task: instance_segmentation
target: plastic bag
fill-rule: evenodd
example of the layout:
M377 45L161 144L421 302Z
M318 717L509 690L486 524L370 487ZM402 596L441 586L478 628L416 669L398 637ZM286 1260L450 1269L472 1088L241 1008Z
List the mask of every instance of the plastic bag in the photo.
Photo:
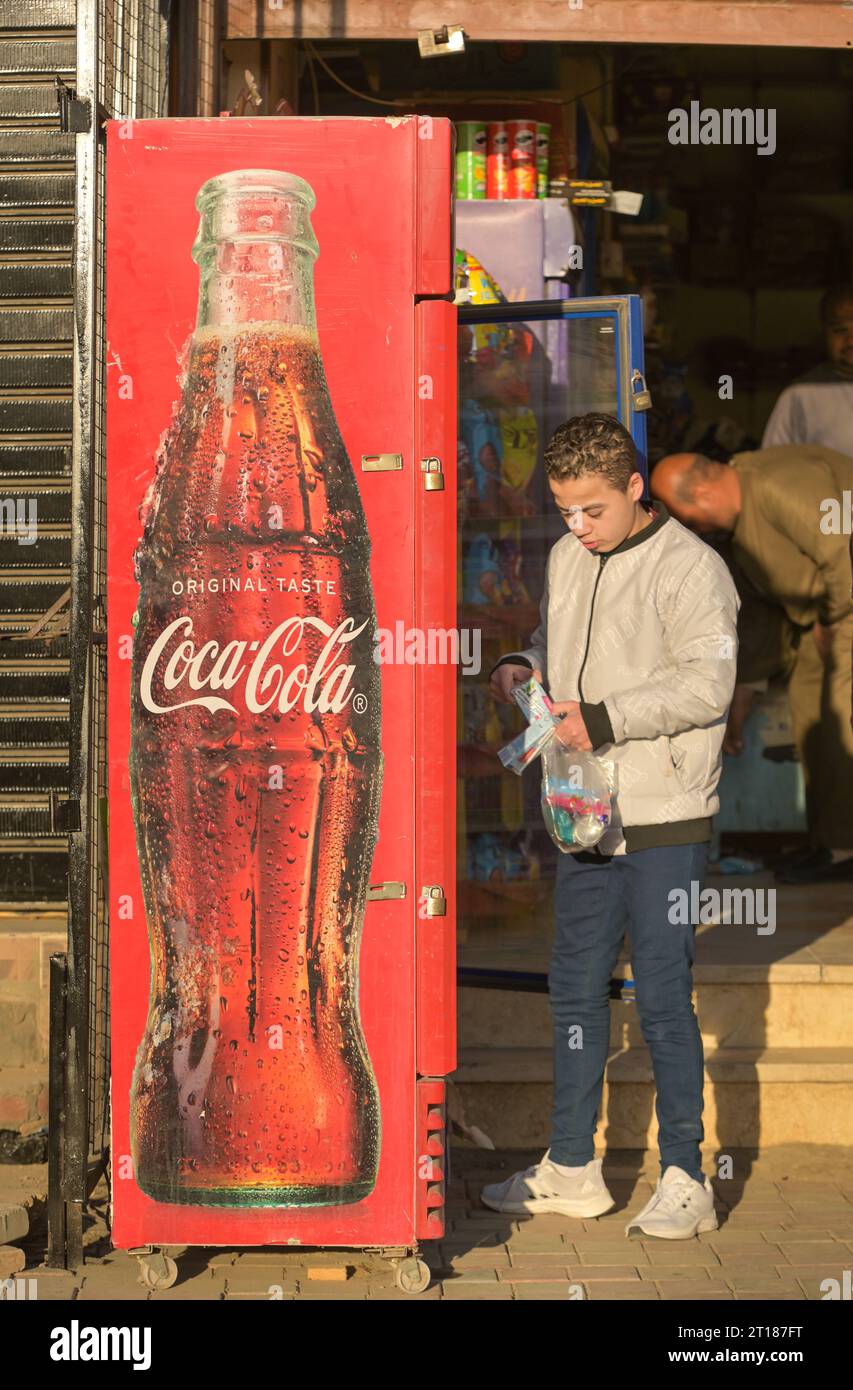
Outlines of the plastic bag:
M594 847L611 824L611 797L616 787L613 767L589 753L569 748L554 736L542 751L542 781L541 804L546 828L557 847L564 852L580 852Z

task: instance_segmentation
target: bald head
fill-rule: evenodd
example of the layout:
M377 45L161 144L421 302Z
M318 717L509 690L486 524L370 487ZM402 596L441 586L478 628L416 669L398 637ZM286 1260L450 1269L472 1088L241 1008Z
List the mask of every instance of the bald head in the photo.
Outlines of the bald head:
M654 467L650 482L651 491L679 521L697 531L733 530L741 505L740 486L736 471L731 467L695 453L679 453L666 456Z

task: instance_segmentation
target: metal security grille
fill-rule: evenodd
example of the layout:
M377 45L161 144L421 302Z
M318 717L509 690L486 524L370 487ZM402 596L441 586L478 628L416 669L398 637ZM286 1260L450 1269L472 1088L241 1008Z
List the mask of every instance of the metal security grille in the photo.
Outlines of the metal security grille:
M56 80L73 83L76 60L74 0L0 0L0 902L34 912L64 902L66 896L67 838L54 826L50 805L68 791L68 613L70 546L70 459L72 403L72 252L74 185L74 140L61 132L55 92Z
M109 363L105 329L105 120L139 120L168 114L169 0L77 0L76 88L60 91L64 128L75 133L76 203L72 266L74 297L73 368L74 381L71 512L70 690L69 796L57 809L69 834L68 888L69 942L67 958L52 958L50 1263L73 1267L82 1261L82 1214L87 1197L103 1165L109 1143L109 1040L106 686L106 484L105 418Z

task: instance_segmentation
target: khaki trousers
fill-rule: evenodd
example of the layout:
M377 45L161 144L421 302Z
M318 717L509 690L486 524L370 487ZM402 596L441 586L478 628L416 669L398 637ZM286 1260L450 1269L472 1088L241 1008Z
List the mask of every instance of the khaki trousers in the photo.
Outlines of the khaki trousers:
M852 614L840 623L836 631L829 664L823 665L811 631L792 627L799 640L789 643L788 689L795 743L804 773L807 823L812 844L835 849L853 849L853 730L850 725L853 706L853 618Z

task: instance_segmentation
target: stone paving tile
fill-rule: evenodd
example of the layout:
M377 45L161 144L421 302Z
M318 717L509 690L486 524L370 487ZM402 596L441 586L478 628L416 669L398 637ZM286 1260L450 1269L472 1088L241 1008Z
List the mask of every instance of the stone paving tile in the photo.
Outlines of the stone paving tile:
M190 1280L183 1282L179 1282L169 1290L151 1291L149 1301L156 1302L181 1301L221 1301L225 1298L226 1292L224 1282L219 1280L207 1280L203 1282L199 1280Z
M452 1283L479 1284L493 1285L499 1281L499 1272L496 1268L489 1269L485 1268L468 1270L454 1266L449 1272L445 1270L441 1272L441 1282L448 1285Z
M501 1285L496 1282L493 1288L487 1288L482 1285L459 1284L456 1281L442 1284L442 1300L494 1300L513 1301L513 1289L507 1285Z
M791 1301L804 1301L806 1296L802 1289L794 1290L785 1290L772 1296L772 1302ZM735 1301L755 1301L763 1303L768 1302L768 1294L764 1292L751 1292L735 1291Z
M473 1220L469 1217L465 1217L448 1222L446 1228L446 1236L462 1242L467 1239L477 1242L485 1238L490 1240L497 1244L503 1244L512 1234L511 1228L501 1223L499 1218L493 1222Z
M568 1266L570 1275L573 1279L585 1283L629 1282L640 1283L640 1274L636 1267L627 1263L616 1265L585 1265L573 1264Z
M550 1282L562 1278L568 1278L568 1264L549 1263L551 1264L527 1265L498 1271L500 1281L513 1284Z
M671 1279L676 1277L686 1281L700 1281L705 1285L713 1273L720 1276L722 1272L718 1267L696 1264L683 1264L663 1267L659 1265L639 1266L638 1273L642 1281L653 1282L662 1278Z
M222 1295L222 1301L228 1301L261 1302L266 1301L264 1296L247 1291L231 1291ZM301 1301L297 1293L285 1293L281 1299L275 1301L290 1302Z
M720 1222L721 1229L759 1230L769 1225L778 1225L781 1217L776 1213L743 1211L738 1208L728 1214L724 1222ZM782 1220L794 1219L786 1216Z
M149 1291L139 1282L136 1259L127 1259L120 1265L100 1266L85 1264L79 1274L81 1292L85 1292L87 1297L93 1296L104 1297L122 1296L145 1297Z
M370 1289L367 1301L400 1301L405 1302L428 1301L440 1301L442 1292L440 1282L419 1293L406 1293L395 1288L388 1288Z
M586 1266L599 1265L615 1265L628 1263L632 1266L646 1265L650 1262L641 1242L630 1242L626 1239L620 1243L594 1247L576 1244L577 1258L576 1262Z
M273 1268L267 1271L235 1268L228 1271L224 1279L216 1281L224 1286L228 1292L252 1291L269 1298L271 1286L287 1291L294 1292L308 1283L307 1279L298 1279L291 1275L286 1277L282 1272L277 1273ZM337 1287L342 1287L347 1281L334 1281Z
M759 1291L764 1290L773 1291L798 1290L798 1285L796 1279L788 1275L784 1275L777 1270L768 1270L755 1273L731 1271L723 1269L722 1278L729 1286L738 1291Z
M511 1266L516 1267L524 1267L528 1265L538 1265L547 1266L551 1264L569 1263L576 1260L576 1253L573 1247L567 1246L560 1251L550 1252L544 1252L521 1250L510 1243L509 1249Z
M712 1248L700 1245L696 1241L686 1240L671 1241L665 1240L643 1241L641 1243L648 1257L649 1263L654 1266L665 1265L703 1265L719 1267L719 1260Z
M624 1234L624 1228L627 1217L624 1210L610 1212L601 1217L583 1221L579 1223L582 1227L584 1236L594 1237L598 1234L602 1234L604 1238L611 1239L616 1231Z
M38 1302L59 1301L66 1303L76 1300L78 1293L78 1288L75 1284L70 1291L59 1286L55 1287L39 1292Z
M295 1260L302 1264L311 1264L331 1266L353 1262L347 1252L325 1252L319 1251L308 1256L296 1253L296 1248L289 1249L272 1249L268 1251L244 1251L239 1253L235 1262L237 1267L270 1266L284 1267Z
M767 1243L776 1244L783 1240L794 1242L810 1241L815 1242L831 1241L834 1237L835 1233L825 1226L809 1225L802 1225L792 1218L791 1223L786 1225L769 1226L753 1236L751 1234L745 1237L746 1242L761 1240Z
M366 1278L353 1278L342 1283L337 1281L332 1282L300 1280L295 1291L300 1301L305 1300L363 1300L368 1297L370 1280Z
M715 1250L723 1264L736 1264L742 1267L772 1266L787 1262L778 1249L770 1244L743 1246L722 1243L718 1245L711 1244L710 1248Z
M650 1283L640 1284L632 1282L606 1283L599 1284L589 1283L584 1285L586 1296L590 1301L615 1300L660 1301L660 1295L655 1285Z
M656 1286L664 1300L699 1301L703 1302L712 1301L734 1301L734 1294L725 1284L717 1284L706 1286L700 1286L692 1284L685 1284L679 1281L659 1281Z
M502 1247L485 1251L478 1249L460 1251L442 1247L443 1266L461 1270L465 1270L509 1268L510 1262L509 1255Z
M797 1282L803 1291L804 1296L811 1301L836 1301L826 1299L826 1292L820 1288L826 1278L839 1278L839 1274L822 1271L813 1273L797 1272Z
M542 1283L516 1286L514 1290L515 1301L573 1301L571 1285L567 1282L555 1283Z
M119 1289L112 1291L102 1288L88 1287L84 1285L77 1293L74 1301L97 1301L110 1303L120 1301L138 1302L147 1301L150 1293L141 1287L136 1291L128 1289Z
M558 1255L573 1248L572 1243L564 1239L559 1235L548 1237L538 1237L526 1235L524 1237L514 1236L508 1241L508 1247L515 1251L542 1254L553 1254Z
M800 1265L815 1265L823 1263L831 1264L846 1260L847 1252L843 1244L835 1241L819 1242L790 1242L783 1241L779 1243L779 1248L785 1258L785 1262L796 1263Z

